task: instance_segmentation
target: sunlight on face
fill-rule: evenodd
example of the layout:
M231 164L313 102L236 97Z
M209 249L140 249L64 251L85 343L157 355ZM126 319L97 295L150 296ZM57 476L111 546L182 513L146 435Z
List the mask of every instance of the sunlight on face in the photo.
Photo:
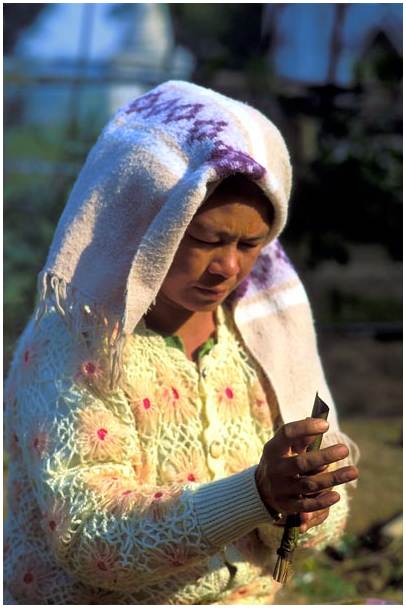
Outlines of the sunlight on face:
M232 188L227 184L221 185L199 210L190 224L180 245L171 267L158 295L158 299L187 310L196 312L214 310L243 280L250 272L262 248L266 243L269 236L272 219L272 208L270 202L255 184L239 178L233 178Z

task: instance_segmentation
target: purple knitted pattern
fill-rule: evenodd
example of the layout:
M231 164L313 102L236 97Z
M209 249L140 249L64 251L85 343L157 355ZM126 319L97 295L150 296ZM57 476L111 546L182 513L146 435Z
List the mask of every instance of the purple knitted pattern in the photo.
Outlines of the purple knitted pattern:
M258 257L252 270L248 276L230 295L227 299L227 304L232 305L238 300L246 296L254 296L261 292L285 283L293 278L297 276L295 271L279 240L275 240L264 248Z
M210 104L198 103L187 103L179 96L165 96L165 90L154 90L140 97L130 104L126 110L126 114L135 113L145 119L159 118L159 123L167 125L173 125L182 121L179 128L188 145L192 145L200 142L207 141L211 142L212 148L207 160L214 167L219 178L225 177L233 173L243 173L255 180L261 179L267 170L246 153L226 143L221 137L228 125L225 120L213 118L203 118L201 113L210 110Z

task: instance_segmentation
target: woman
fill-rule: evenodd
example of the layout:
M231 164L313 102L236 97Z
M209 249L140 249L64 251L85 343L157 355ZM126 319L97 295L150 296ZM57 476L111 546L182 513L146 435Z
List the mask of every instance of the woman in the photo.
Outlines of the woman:
M190 83L168 81L119 111L104 131L89 156L62 215L40 281L40 302L16 349L6 391L7 436L11 460L9 475L10 509L5 537L6 593L8 603L67 604L148 604L271 603L279 586L271 579L284 516L289 513L301 512L301 545L320 548L340 537L349 507L344 482L354 482L358 474L349 452L353 442L341 434L318 356L310 311L302 285L276 239L285 224L291 177L288 153L279 132L263 115L246 105ZM316 391L331 405L330 425L308 419ZM306 446L322 432L324 448L317 454L305 453Z

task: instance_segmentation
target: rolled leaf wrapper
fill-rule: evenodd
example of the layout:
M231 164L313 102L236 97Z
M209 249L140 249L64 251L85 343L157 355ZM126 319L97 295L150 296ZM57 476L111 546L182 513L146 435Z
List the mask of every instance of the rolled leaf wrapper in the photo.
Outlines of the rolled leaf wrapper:
M300 518L300 514L292 514L287 517L280 546L277 551L278 557L274 570L273 577L277 582L284 584L292 573L292 565L293 554L297 544L299 536ZM316 394L311 416L313 418L320 418L327 420L329 408L325 402ZM306 448L307 452L320 449L322 438L322 433Z

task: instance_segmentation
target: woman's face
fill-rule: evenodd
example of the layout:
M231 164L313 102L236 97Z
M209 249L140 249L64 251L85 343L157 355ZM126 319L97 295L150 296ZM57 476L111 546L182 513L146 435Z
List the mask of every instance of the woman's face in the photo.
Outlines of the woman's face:
M200 209L189 226L177 252L171 267L158 295L158 301L193 312L214 310L243 280L250 272L269 235L272 212L271 204L260 191L252 188L244 188L237 194L223 194L219 188Z

